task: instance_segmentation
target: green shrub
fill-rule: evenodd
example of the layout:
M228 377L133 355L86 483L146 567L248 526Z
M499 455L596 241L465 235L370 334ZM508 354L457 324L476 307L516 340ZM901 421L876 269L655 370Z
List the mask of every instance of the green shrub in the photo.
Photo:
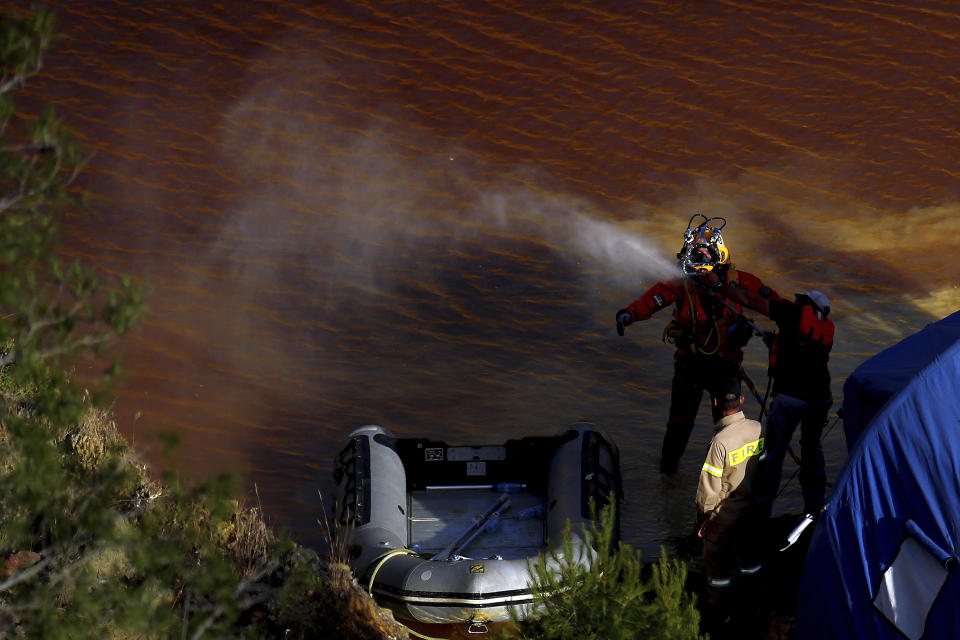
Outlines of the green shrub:
M515 633L528 640L682 640L700 638L699 629L700 615L695 606L695 597L685 590L687 571L684 562L669 558L664 548L658 562L648 565L642 562L641 553L628 545L615 543L616 522L613 508L605 508L601 514L599 526L595 525L575 542L568 530L559 551L544 554L530 567L538 618L521 621L513 620L517 631L504 631L504 637L515 637ZM592 561L581 563L576 560L585 557L592 557Z

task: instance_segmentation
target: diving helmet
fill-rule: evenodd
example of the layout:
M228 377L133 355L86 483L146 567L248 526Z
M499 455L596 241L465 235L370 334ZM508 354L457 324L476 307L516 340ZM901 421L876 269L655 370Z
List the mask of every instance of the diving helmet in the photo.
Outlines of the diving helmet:
M684 244L681 250L677 255L683 273L688 276L701 275L729 264L729 252L724 243L721 232L727 221L720 217L707 218L701 214L695 214L690 220L684 235Z

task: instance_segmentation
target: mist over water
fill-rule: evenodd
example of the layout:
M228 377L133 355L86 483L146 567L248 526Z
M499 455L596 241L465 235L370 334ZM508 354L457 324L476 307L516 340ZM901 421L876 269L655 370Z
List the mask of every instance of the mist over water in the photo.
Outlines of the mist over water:
M960 17L943 7L815 7L799 3L778 12L721 3L682 6L666 2L565 4L544 12L485 4L469 9L439 1L423 11L407 5L287 1L227 12L189 0L162 11L101 0L52 3L61 12L62 44L31 88L33 98L49 98L97 154L83 180L97 196L98 219L71 217L65 251L148 284L151 310L142 328L122 345L130 375L115 404L119 425L140 444L158 430L180 431L185 444L175 463L185 475L201 476L225 468L240 471L248 490L255 484L270 519L319 546L317 489L330 490L332 458L350 428L376 422L398 433L476 445L559 431L580 418L594 421L619 444L628 498L624 514L625 537L651 553L690 530L697 473L711 431L706 401L677 478L661 479L656 468L668 406L673 349L660 341L669 310L616 336L613 315L659 279L673 277L686 223L694 213L727 218L724 236L735 266L755 274L785 296L815 287L831 297L838 338L831 362L837 408L844 379L864 358L960 307L960 267L949 258L957 213L956 162L949 140ZM842 428L838 425L823 439L831 477L843 464ZM766 352L751 342L744 364L757 386L765 387ZM777 503L783 511L798 507L796 480ZM923 36L924 51L896 48Z

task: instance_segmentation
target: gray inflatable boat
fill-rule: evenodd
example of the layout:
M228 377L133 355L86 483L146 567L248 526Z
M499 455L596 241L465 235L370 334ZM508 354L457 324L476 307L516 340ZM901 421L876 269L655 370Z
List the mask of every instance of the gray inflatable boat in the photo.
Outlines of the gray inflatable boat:
M370 425L353 430L335 461L334 477L337 484L337 531L351 552L353 573L381 606L391 609L398 618L426 623L481 623L508 621L512 608L521 619L534 614L528 563L552 547L560 555L563 533L569 523L576 551L590 546L580 544L584 525L589 530L592 499L599 507L622 495L617 448L592 425L581 421L557 436L534 436L511 440L501 445L457 446L421 438L397 438L380 426ZM589 556L576 561L590 562Z

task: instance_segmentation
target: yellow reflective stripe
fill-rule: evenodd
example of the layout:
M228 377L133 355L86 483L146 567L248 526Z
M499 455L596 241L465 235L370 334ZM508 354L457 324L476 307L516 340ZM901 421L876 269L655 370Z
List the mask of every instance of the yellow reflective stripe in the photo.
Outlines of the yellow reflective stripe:
M764 440L762 437L755 441L750 442L735 450L728 452L730 466L734 466L745 461L751 456L764 454Z
M723 470L712 466L708 463L704 463L702 470L707 472L712 475L719 478L722 477Z

